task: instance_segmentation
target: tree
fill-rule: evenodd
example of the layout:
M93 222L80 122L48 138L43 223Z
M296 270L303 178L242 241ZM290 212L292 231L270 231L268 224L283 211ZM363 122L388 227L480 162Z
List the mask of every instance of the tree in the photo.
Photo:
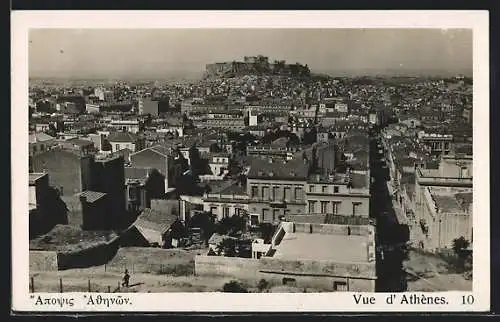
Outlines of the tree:
M206 245L208 245L208 241L215 231L216 226L215 223L215 215L208 212L201 212L194 215L189 221L187 226L190 228L200 228L202 232L202 237L204 240Z
M111 151L112 149L112 147L110 143L107 139L104 139L102 142L102 148L101 146L102 151Z
M189 157L191 166L191 170L193 174L193 175L198 176L201 172L201 157L198 149L194 146L192 146L189 150Z
M261 236L261 238L264 239L264 243L270 243L272 239L275 230L274 226L270 223L262 223L259 225L259 229Z
M470 242L467 240L462 236L453 240L453 247L452 247L455 254L457 255L459 268L461 269L465 269L470 256L470 252L467 251L468 246L469 248Z
M244 231L245 231L247 222L245 216L238 215L234 215L230 217L226 217L219 221L217 228L217 232L222 235L235 236Z
M264 279L261 279L258 283L257 287L259 291L259 292L263 292L265 290L269 288L269 282Z
M165 193L165 177L156 169L150 169L148 177L145 186L148 198L155 199L161 199L164 197Z
M170 230L171 228L170 236L173 238L178 239L183 238L187 236L187 232L186 228L182 222L178 219L171 225Z
M217 250L217 255L222 256L220 255L227 257L236 257L236 251L237 243L235 239L225 237L227 238L223 238L221 242L216 246Z

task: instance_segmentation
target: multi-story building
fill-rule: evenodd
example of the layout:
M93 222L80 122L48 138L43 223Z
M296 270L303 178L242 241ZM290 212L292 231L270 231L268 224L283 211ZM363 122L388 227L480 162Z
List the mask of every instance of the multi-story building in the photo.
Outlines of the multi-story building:
M447 134L423 133L419 133L419 139L429 150L431 154L436 156L443 155L450 155L453 151L453 135Z
M33 156L33 168L34 172L44 173L48 173L51 186L59 190L61 195L72 195L79 192L90 189L91 185L91 168L93 157L90 155L86 155L76 152L78 151L65 150L61 148L56 148Z
M193 123L195 126L203 128L222 128L234 130L241 130L245 127L245 123L243 114L239 111L235 112L213 113L208 114L200 120Z
M452 247L453 239L463 237L472 242L472 190L473 186L472 169L472 156L464 156L450 155L443 156L438 169L416 169L415 201L416 217L421 229L421 233L415 241L419 247L432 251Z
M132 153L138 151L142 150L145 146L145 139L141 136L126 132L117 131L115 132L111 132L107 138L107 139L111 146L111 152L115 152L119 151L123 149L129 149Z
M274 141L270 144L261 144L253 146L247 146L246 150L248 156L261 157L268 157L281 160L289 161L293 159L295 155L298 151L298 147L288 145L287 142L288 140L285 138L281 138Z
M209 162L210 170L211 168L212 175L219 176L229 169L230 155L226 153L211 153Z
M203 201L203 210L211 213L216 216L217 220L219 220L236 215L242 215L248 212L249 198L246 192L245 187L241 185L241 182L230 181L226 181L219 187L217 187L208 193L205 193L202 199Z
M153 168L157 170L162 175L165 177L165 191L167 191L169 187L169 157L170 153L169 149L160 145L158 145L153 147L147 148L137 152L131 154L130 157L132 167L137 168L149 169Z
M132 119L130 120L112 120L109 125L111 127L121 131L124 131L136 134L141 130L142 125L140 121L136 119Z
M369 188L369 176L362 174L349 172L344 174L332 174L326 175L314 174L308 177L306 188L307 214L328 214L350 216L358 216L368 218L369 216L370 193Z
M29 136L29 155L32 156L39 153L49 150L50 148L56 144L55 139L55 138L51 136L44 133L36 132L35 133L31 133Z
M126 209L126 197L125 193L126 189L125 183L124 164L124 159L122 156L114 155L104 156L104 157L95 159L92 165L91 178L92 186L89 190L106 194L109 202L109 206L110 216L116 224L114 227L118 227L126 223L126 218L124 218Z
M297 158L289 161L278 161L259 159L255 159L251 160L250 169L247 178L247 194L250 198L249 203L249 211L252 221L265 222L278 222L281 216L289 214L304 214L306 205L305 188L307 182L309 169L309 163L304 159Z

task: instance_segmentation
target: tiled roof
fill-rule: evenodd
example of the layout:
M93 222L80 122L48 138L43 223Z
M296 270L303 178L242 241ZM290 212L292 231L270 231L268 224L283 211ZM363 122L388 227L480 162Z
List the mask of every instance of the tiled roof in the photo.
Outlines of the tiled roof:
M270 162L270 159L260 159L256 158L251 160L250 165L250 170L248 174L248 178L286 179L295 180L306 180L308 175L308 171L309 165L302 160L302 158L297 158L287 162L279 161L274 161Z
M178 219L177 215L168 214L156 211L149 208L145 208L142 212L137 219L134 225L153 230L163 233L167 231L174 222Z
M33 133L29 135L29 143L43 142L45 141L54 140L54 137L51 136L44 133L38 132L37 133Z
M131 133L127 132L122 132L116 131L118 132L111 132L108 137L108 141L113 142L135 142L137 138L137 136Z
M93 203L98 200L102 198L108 194L105 193L87 190L78 194L76 194L80 197L86 197L88 203Z
M77 138L73 138L65 141L67 143L68 143L79 146L84 146L93 145L93 142L89 140L85 140Z
M226 195L231 195L233 194L238 195L242 195L246 194L246 190L245 187L240 186L237 181L224 181L219 186L213 187L211 193L221 194Z

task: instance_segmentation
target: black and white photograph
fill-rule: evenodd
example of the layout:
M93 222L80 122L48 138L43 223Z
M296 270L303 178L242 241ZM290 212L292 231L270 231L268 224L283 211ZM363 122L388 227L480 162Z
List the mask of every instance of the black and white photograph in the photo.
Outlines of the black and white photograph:
M25 257L22 261L27 304L71 309L75 300L88 308L98 300L133 308L131 293L156 295L160 304L164 293L182 294L187 309L190 294L257 293L272 296L329 296L333 299L346 293L350 308L377 310L377 305L440 306L446 309L473 310L474 300L488 304L488 290L477 289L476 279L483 279L480 269L489 269L488 205L478 206L477 198L487 198L489 186L477 193L476 170L488 175L489 159L483 125L488 136L488 88L477 93L477 79L487 85L487 65L479 75L475 47L477 34L472 27L384 27L327 25L273 27L189 26L144 27L92 25L90 18L87 25L43 25L27 28L25 37L25 80L15 84L25 97L15 109L25 123L18 125L21 139L12 143L23 155L12 153L25 168L18 169L26 198L14 217L24 217ZM393 296L394 304L384 298L369 297L367 293ZM84 300L63 297L83 293Z

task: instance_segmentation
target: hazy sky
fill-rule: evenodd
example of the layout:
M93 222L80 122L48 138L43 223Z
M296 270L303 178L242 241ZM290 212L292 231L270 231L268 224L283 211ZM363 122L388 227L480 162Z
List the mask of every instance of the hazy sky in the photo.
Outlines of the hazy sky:
M363 74L377 72L463 73L468 74L472 72L472 30L408 29L217 29L106 29L35 29L30 31L29 60L30 76L39 77L152 77L191 76L203 73L205 64L222 61L242 60L243 56L263 54L271 59L284 59L291 63L299 62L308 65L313 71Z

